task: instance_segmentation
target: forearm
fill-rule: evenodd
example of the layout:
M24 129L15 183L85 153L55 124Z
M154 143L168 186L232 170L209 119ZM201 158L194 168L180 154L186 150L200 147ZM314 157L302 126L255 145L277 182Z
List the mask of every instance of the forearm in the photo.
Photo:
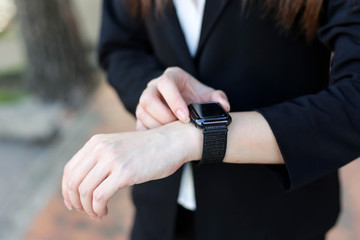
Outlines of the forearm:
M238 112L229 114L232 116L232 123L229 125L226 155L225 154L224 162L229 163L247 163L270 164L280 164L284 162L275 138L269 125L262 115L257 112ZM191 155L189 161L196 159L197 160L201 159L203 138L201 129L197 129L189 124L188 128L194 128L188 133L191 135L192 139L190 147Z
M202 131L191 124L186 124L176 121L147 131L140 131L124 133L102 134L92 137L84 146L65 166L62 185L62 189L65 205L70 209L75 208L81 212L85 212L95 220L99 220L107 214L107 204L109 200L118 189L150 181L167 177L180 168L185 162L200 159L202 154ZM254 112L232 113L233 122L229 127L227 152L224 161L232 163L281 163L282 159L272 133L266 121L259 113Z

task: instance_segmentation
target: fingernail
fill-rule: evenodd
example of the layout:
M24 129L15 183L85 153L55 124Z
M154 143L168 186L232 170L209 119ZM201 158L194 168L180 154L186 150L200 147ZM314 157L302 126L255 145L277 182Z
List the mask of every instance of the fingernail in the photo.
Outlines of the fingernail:
M226 105L228 109L229 113L231 109L229 104L227 102Z
M221 101L221 104L227 107L228 111L230 111L230 106L227 100L223 99L219 100Z
M180 109L179 110L178 109L176 113L178 117L181 121L182 121L186 123L189 123L190 121L190 120L189 116L185 114L185 112Z
M64 203L68 210L71 211L72 211L72 207L70 203L64 200Z

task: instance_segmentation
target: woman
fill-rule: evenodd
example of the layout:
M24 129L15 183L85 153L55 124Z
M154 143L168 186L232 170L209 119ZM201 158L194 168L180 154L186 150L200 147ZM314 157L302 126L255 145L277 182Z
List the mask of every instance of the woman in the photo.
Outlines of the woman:
M137 128L144 131L118 134L96 135L66 164L63 181L63 193L66 206L85 212L95 219L100 219L107 214L107 201L120 188L133 185L133 199L137 210L132 235L132 239L171 239L185 232L188 238L205 239L324 239L326 232L335 224L339 209L339 191L337 169L358 157L360 152L360 1L350 0L307 1L299 0L239 1L235 0L209 1L134 1L104 0L100 50L100 62L107 72L110 83L114 86L125 105L137 118ZM218 101L227 112L231 109L232 123L228 126L227 145L223 163L198 165L193 161L201 159L206 148L201 131L189 122L187 103Z

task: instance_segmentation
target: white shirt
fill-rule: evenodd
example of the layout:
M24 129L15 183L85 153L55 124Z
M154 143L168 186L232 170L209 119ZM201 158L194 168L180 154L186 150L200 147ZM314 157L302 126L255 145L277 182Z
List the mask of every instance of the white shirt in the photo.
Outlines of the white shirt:
M190 53L193 58L196 54L199 42L202 24L203 16L205 5L205 0L173 0L173 1L179 21Z
M203 16L205 5L205 0L173 0L176 11L190 54L193 58L195 56L198 48L202 24ZM177 202L185 208L192 211L196 210L196 204L194 184L194 180L192 170L190 163L186 163L184 167L181 179L178 197Z

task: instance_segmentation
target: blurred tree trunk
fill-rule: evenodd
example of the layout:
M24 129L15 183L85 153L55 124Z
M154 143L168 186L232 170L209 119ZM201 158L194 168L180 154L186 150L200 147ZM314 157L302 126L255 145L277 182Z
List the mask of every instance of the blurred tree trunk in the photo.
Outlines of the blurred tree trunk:
M88 51L83 42L69 0L15 0L18 10L18 14L24 39L27 55L27 62L26 85L45 101L59 101L74 107L81 105L94 88L96 84L94 67L90 65L87 55Z

